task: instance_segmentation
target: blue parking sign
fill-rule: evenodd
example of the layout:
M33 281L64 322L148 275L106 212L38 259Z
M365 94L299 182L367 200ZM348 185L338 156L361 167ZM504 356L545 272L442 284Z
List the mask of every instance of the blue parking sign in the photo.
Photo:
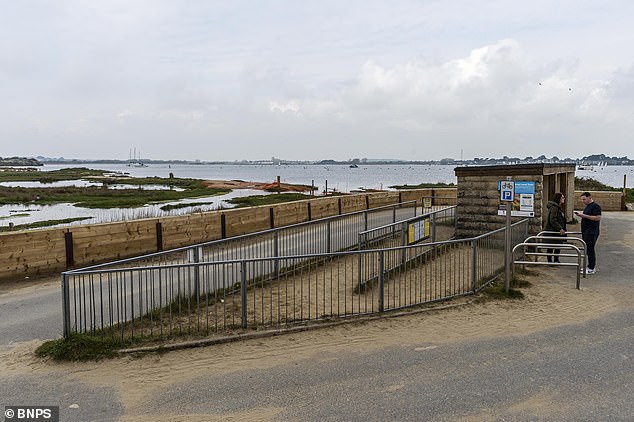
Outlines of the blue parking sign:
M500 190L500 200L505 201L512 202L514 199L515 189L515 185L513 181L504 180L499 182Z

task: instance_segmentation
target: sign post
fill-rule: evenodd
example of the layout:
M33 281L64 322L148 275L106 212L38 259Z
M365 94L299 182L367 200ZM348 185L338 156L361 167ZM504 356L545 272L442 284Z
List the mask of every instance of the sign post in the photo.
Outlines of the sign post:
M508 176L506 180L500 182L500 200L506 203L506 220L505 243L505 291L508 295L510 287L511 267L511 245L512 241L511 236L511 221L512 205L515 195L515 185L510 176Z

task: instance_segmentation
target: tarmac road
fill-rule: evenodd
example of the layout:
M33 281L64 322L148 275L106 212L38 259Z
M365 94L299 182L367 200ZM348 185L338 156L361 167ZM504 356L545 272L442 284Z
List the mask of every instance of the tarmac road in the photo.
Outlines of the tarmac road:
M316 362L299 367L290 365L261 370L233 373L225 376L207 377L177 385L169 391L157 395L140 411L151 413L231 414L250 411L263 406L285 409L275 420L417 421L426 420L498 420L617 421L634 420L634 312L615 313L603 319L546 331L533 335L451 345L423 345L413 348L394 346L367 355L342 357L330 362Z
M48 339L60 337L62 333L62 311L60 285L50 282L43 285L7 292L0 294L0 350L6 349L6 347L14 343L36 339Z
M433 342L404 346L398 342L357 353L337 354L336 349L323 350L323 354L310 361L289 360L277 365L251 363L251 368L212 373L201 370L199 374L142 397L133 408L124 408L125 399L115 387L83 382L71 365L54 366L49 370L4 372L0 386L0 405L31 404L60 404L62 420L191 420L188 416L178 418L174 415L204 415L194 420L240 420L235 414L247 414L257 420L348 420L353 421L420 420L599 421L634 421L634 213L609 213L604 216L598 247L598 273L583 280L582 285L589 283L629 304L594 318L522 335L509 335L454 342ZM575 279L562 269L554 269L573 287ZM12 303L6 312L27 312ZM10 327L9 333L19 342L20 335ZM68 409L69 403L80 403L80 409ZM37 325L39 317L33 317L32 324ZM278 409L272 414L265 409Z

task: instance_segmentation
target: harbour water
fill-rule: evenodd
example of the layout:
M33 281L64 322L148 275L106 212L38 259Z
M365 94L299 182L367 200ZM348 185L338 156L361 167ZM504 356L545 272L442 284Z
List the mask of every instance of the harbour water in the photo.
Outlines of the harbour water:
M121 165L45 165L40 171L47 171L71 167L86 167L114 172L126 172L135 177L148 177L152 176L167 177L171 174L178 178L190 178L210 180L238 180L260 182L274 182L278 175L283 183L314 185L319 192L324 192L327 183L328 191L347 192L360 188L369 189L386 189L394 185L428 183L457 183L454 171L455 166L445 165L369 165L359 164L357 169L346 165L286 165L224 164L220 165L152 164L145 167L137 167Z
M65 164L63 165L46 165L39 168L40 172L72 167L86 167L113 172L127 173L133 177L168 177L189 178L211 180L239 180L259 182L274 182L279 175L281 182L294 184L315 185L317 194L322 194L327 188L329 192L349 192L364 189L388 190L395 185L416 185L422 183L457 183L453 165L369 165L359 164L356 169L346 165L279 165L225 164L219 165L199 164L151 164L146 167L135 167L122 164L93 165L81 164ZM163 204L151 204L141 208L121 209L88 209L66 204L43 206L31 204L20 204L0 206L0 226L25 224L38 221L55 220L77 217L92 217L74 224L107 222L172 215L180 215L198 211L205 211L232 207L227 200L235 197L266 194L265 192L247 189L234 191L225 195L176 201L168 204L203 202L211 203L172 210L167 212L160 209ZM610 166L608 167L596 167L577 171L576 176L592 178L613 187L623 187L624 174L629 188L634 187L634 166ZM86 181L69 182L62 182L67 185L86 186ZM28 186L23 181L8 186Z
M182 164L151 164L146 167L135 167L122 164L108 165L64 164L66 165L46 165L40 168L41 172L72 167L86 167L114 172L126 172L135 177L168 177L172 173L174 177L213 180L239 180L261 182L274 182L279 175L282 182L287 183L313 185L322 193L328 184L328 191L349 192L360 188L369 189L387 189L394 185L429 183L457 183L454 171L456 165L371 165L359 164L357 169L346 165L285 165L223 164L219 165L203 164L198 165ZM623 176L627 175L627 188L634 188L634 166L596 166L577 171L576 176L592 178L609 186L623 188Z

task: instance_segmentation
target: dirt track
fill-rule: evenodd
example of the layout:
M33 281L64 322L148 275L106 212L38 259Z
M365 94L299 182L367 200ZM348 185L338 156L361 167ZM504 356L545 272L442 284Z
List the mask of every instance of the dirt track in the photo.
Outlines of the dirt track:
M312 187L302 185L283 183L277 184L277 182L258 182L235 180L207 180L202 183L207 187L222 189L257 189L261 190L278 189L283 192L310 192Z

